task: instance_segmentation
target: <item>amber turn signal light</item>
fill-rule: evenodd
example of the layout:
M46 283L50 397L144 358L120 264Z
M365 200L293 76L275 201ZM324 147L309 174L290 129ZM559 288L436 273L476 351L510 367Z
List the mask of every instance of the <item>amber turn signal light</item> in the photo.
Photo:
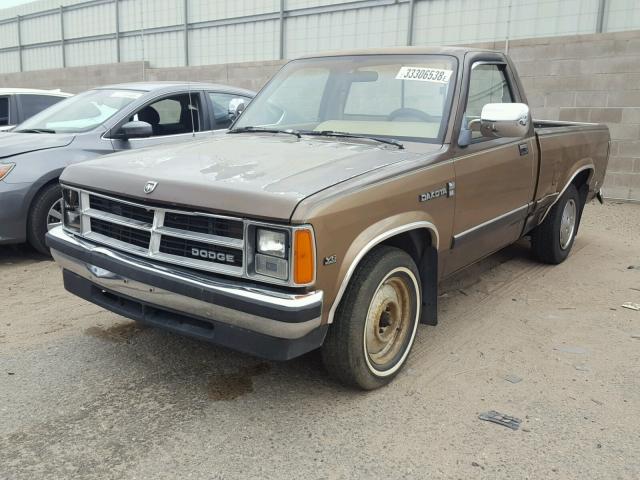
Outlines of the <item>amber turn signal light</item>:
M304 229L300 229L294 231L294 282L297 284L307 284L312 282L314 277L315 259L314 260L313 237L310 230Z

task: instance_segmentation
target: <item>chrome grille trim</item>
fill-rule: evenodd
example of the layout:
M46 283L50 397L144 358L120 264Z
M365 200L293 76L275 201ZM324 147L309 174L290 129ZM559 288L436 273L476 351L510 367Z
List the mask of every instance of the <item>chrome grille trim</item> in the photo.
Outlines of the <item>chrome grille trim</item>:
M193 212L161 207L151 206L85 190L69 187L80 192L81 231L80 235L88 240L118 249L127 251L143 257L199 270L240 277L246 274L245 236L241 239L167 227L164 226L165 213L170 212L187 216L201 216L222 221L238 222L242 224L242 232L247 231L244 227L246 222L240 218L197 212ZM230 265L220 262L204 260L160 252L160 246L163 235L193 241L201 242L212 246L212 250L217 246L237 250L243 266ZM91 230L91 218L112 224L150 233L148 248L144 248ZM93 208L90 201L92 196L106 199L121 204L144 209L153 213L153 224Z

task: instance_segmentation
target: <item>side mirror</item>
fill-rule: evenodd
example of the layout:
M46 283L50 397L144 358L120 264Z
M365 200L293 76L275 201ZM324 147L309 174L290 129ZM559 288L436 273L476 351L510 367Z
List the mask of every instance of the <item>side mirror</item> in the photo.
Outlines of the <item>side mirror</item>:
M530 109L526 104L518 103L494 103L484 105L481 114L480 120L470 122L469 128L475 131L479 130L484 137L503 138L519 138L523 137L528 133L531 120Z
M233 98L229 103L228 111L229 115L232 119L239 117L242 112L246 108L246 104L244 99L240 98Z
M118 138L126 140L134 138L147 138L153 136L153 130L152 125L148 123L143 121L131 121L124 124L120 129L118 133Z

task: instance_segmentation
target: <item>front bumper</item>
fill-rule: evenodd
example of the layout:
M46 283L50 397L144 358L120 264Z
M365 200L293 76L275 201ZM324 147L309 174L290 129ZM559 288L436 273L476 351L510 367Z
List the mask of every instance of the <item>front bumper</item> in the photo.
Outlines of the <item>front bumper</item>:
M27 201L32 185L31 183L21 183L13 184L0 181L0 244L19 243L24 242L26 238L27 208L26 209Z
M321 324L323 292L317 291L301 294L293 294L257 285L198 274L191 271L162 265L97 245L76 237L58 227L47 233L47 243L54 258L62 268L65 287L70 292L116 313L141 322L273 360L287 360L319 347L323 342L327 328Z

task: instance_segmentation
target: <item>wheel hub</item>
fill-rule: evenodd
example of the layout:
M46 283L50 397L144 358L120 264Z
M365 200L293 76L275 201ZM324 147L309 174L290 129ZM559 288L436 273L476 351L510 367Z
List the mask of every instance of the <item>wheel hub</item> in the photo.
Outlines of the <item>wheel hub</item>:
M398 353L402 349L411 324L411 297L406 283L401 277L390 277L380 285L371 302L368 314L365 344L369 357L374 364L383 365L392 360Z
M572 197L565 205L562 214L560 226L560 246L562 250L566 250L569 246L572 240L574 234L577 215L577 206L575 201Z

